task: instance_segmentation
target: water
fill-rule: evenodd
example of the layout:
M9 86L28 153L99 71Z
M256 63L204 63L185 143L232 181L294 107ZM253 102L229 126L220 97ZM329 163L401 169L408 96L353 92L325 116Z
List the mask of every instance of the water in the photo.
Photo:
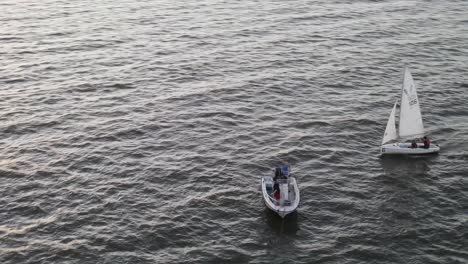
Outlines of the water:
M468 256L468 197L467 169L468 127L468 79L468 3L464 1L149 1L5 1L0 2L0 86L0 263L400 263L466 263ZM442 146L439 156L379 158L379 146L386 121L399 92L404 63L409 64L418 88L425 126L434 141ZM299 212L284 222L264 207L259 190L260 175L272 175L274 166L289 163L302 191Z

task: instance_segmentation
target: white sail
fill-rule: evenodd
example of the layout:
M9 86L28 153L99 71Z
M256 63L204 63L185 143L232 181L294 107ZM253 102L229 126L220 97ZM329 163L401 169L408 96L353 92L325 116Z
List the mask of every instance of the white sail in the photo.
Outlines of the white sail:
M397 103L396 101L392 110L389 118L387 124L385 132L383 137L382 144L383 145L388 142L392 140L394 140L398 137L395 125L395 115Z
M424 129L421 115L420 108L415 85L409 69L405 66L404 74L404 78L402 90L402 95L400 107L399 132L399 137L416 137L424 135Z

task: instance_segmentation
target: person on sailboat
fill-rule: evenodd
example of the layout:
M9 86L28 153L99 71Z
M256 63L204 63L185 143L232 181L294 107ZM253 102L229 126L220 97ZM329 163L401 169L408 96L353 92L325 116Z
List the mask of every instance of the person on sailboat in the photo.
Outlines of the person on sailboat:
M411 148L418 148L418 146L416 142L416 140L412 140L411 144Z
M430 145L430 141L428 136L424 136L423 138L424 140L424 147L425 149L429 149Z

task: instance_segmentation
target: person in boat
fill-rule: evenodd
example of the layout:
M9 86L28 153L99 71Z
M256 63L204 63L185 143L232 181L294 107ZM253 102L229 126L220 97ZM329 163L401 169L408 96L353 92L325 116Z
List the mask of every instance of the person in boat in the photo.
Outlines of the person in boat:
M418 146L416 142L416 140L412 140L411 144L411 148L417 148Z
M424 144L424 148L427 149L430 147L430 141L428 136L424 136L423 138L424 142L423 140Z
M276 180L274 183L273 189L273 193L272 193L276 200L279 200L280 198L280 193L279 184Z

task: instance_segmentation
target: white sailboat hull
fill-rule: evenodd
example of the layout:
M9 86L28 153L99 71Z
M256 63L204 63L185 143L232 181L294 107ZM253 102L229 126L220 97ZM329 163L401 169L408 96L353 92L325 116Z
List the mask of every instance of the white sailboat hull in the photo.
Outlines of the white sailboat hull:
M423 144L418 144L418 148L411 148L411 143L394 143L390 144L386 144L381 146L381 153L382 155L389 154L398 154L415 155L419 155L435 153L439 152L440 149L438 145L432 144L431 144L429 148L423 148Z
M276 200L272 195L271 188L267 188L267 184L268 185L273 182L272 177L266 176L262 178L261 187L262 191L263 199L266 206L271 210L276 213L283 218L287 215L293 213L297 208L299 204L300 200L299 190L295 177L289 177L287 181L288 189L288 193L287 195L288 199L284 201Z

